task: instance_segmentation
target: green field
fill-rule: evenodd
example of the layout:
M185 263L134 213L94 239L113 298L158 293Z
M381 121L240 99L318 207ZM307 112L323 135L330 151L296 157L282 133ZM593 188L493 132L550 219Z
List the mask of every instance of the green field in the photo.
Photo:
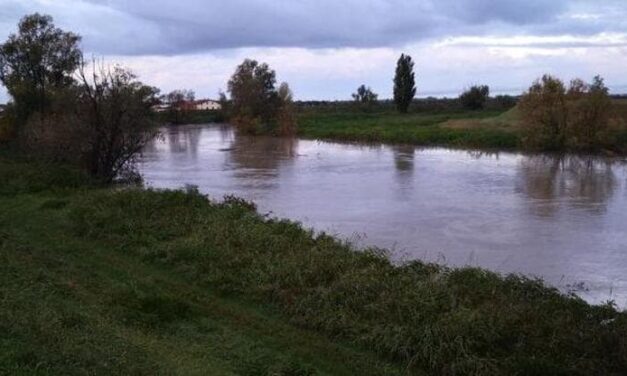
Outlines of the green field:
M85 178L71 169L19 160L0 154L0 374L21 375L195 375L394 375L398 374L531 375L623 375L627 369L627 314L618 312L610 305L592 307L579 299L563 295L537 281L514 276L503 277L475 268L453 270L417 262L395 266L380 249L357 252L349 245L325 235L317 235L292 222L267 218L250 209L249 204L232 198L223 202L210 201L194 191L182 192L100 188L85 184Z
M389 109L369 112L345 109L331 110L309 109L300 110L298 121L298 135L304 138L328 140L412 144L426 146L436 146L509 150L522 148L521 118L517 108L506 110L493 110L471 111L457 110L415 111L408 114L400 114ZM627 100L615 100L611 116L611 125L614 130L611 144L607 146L609 150L627 150Z
M484 126L452 127L444 126L448 122L458 120L472 120L474 125L479 124L479 120L497 117L502 115L501 111L462 112L458 111L447 113L413 113L404 115L392 112L364 113L357 112L335 113L329 113L310 111L302 114L299 118L299 127L298 136L306 138L369 142L400 143L430 146L481 147L504 149L513 149L518 147L520 141L518 133L507 127L505 123L501 126Z

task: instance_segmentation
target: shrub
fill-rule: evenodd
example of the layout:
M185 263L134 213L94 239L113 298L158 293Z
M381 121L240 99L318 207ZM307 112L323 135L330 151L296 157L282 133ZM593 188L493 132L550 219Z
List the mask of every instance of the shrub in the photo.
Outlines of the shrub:
M484 85L480 86L475 85L463 92L460 96L460 101L463 107L467 109L474 110L479 110L484 108L489 96L489 87Z
M523 117L524 133L523 143L528 147L546 150L558 150L564 148L564 137L567 119L566 92L566 88L562 81L549 75L545 75L540 80L536 81L522 97L519 103L519 106Z
M363 109L369 109L373 106L377 104L378 98L378 94L374 93L370 87L366 87L365 85L362 85L357 88L356 92L352 94L354 104Z
M516 98L510 95L498 95L494 97L494 106L499 109L510 109L516 106L517 102Z
M523 143L530 148L544 150L591 150L603 147L607 144L607 135L611 102L608 92L601 77L595 77L592 84L588 84L579 79L572 80L567 88L562 81L546 74L540 80L536 81L522 97L519 105L522 115L524 130Z
M13 140L15 138L16 122L15 111L13 106L9 105L4 111L0 113L0 142L5 142Z
M608 90L605 86L603 80L600 76L596 76L593 80L593 84L588 84L578 79L573 80L567 93L567 104L568 122L565 136L567 147L580 150L589 150L606 143L606 139L608 128L610 113L611 101Z

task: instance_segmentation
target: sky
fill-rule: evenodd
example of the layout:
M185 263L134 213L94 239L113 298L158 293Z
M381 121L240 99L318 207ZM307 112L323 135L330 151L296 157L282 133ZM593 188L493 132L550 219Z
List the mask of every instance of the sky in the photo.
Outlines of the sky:
M83 38L81 44L85 55L130 68L146 83L158 87L164 92L176 89L193 89L199 97L215 98L239 63L247 57L266 62L277 72L277 80L289 82L297 100L350 99L350 95L361 83L369 86L383 98L391 98L393 77L396 61L402 52L411 55L416 63L418 96L454 96L472 84L488 84L493 93L519 94L545 72L567 80L578 77L589 80L596 74L602 75L613 93L627 93L627 1L621 0L209 0L0 0L0 43L16 30L19 19L26 14L37 12L51 15L59 27L80 34ZM6 91L0 86L0 103L9 100Z

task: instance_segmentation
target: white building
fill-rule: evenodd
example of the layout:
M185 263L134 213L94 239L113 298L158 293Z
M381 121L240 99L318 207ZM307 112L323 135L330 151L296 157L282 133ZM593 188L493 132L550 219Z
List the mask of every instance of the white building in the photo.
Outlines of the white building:
M220 110L222 105L218 102L213 100L206 99L204 100L199 100L195 102L195 109L198 110Z

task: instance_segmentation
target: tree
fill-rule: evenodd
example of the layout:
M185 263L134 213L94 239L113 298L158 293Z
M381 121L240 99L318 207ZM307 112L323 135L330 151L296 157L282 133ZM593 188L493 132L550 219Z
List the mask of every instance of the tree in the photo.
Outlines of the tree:
M564 146L564 135L567 121L566 104L566 89L564 83L559 79L549 75L544 75L540 80L536 80L526 93L521 98L519 106L523 117L524 131L525 136L523 141L527 147L548 150L561 150Z
M561 80L546 74L534 83L522 97L519 106L521 111L524 136L523 141L527 147L545 150L561 150L565 149L586 150L596 149L606 144L611 102L608 90L605 85L602 78L598 76L593 79L593 83L589 84L579 79L572 80L567 88Z
M595 76L591 84L589 84L579 79L572 80L569 88L566 94L566 98L568 118L568 125L566 129L565 139L567 147L573 149L588 150L593 149L604 143L609 124L609 118L611 103L608 88L605 86L603 78L599 76Z
M173 108L179 108L186 102L193 102L195 99L195 92L192 90L185 89L181 90L174 90L162 97L166 103L167 103Z
M402 113L407 113L409 105L410 105L416 93L415 79L415 75L413 71L414 65L411 56L402 54L397 63L396 71L394 79L394 101L399 112Z
M188 110L187 103L192 103L195 99L195 92L192 90L185 89L181 90L174 90L167 94L162 96L160 99L168 104L168 113L169 121L175 124L180 124L184 118L181 113Z
M372 89L362 84L362 85L358 87L356 92L352 94L353 100L358 104L366 106L369 106L377 103L378 95L372 91Z
M470 110L479 110L484 108L489 96L490 91L488 85L474 85L460 95L460 101L463 107Z
M25 17L19 22L17 34L11 34L6 42L0 46L0 80L7 88L14 100L19 121L24 122L34 112L44 113L49 106L53 92L67 87L73 84L72 74L80 64L82 54L78 46L81 37L71 32L66 32L54 26L52 17L36 13Z
M145 85L136 79L135 75L129 71L119 67L109 69L99 68L94 65L88 78L82 65L80 69L80 84L78 88L77 109L76 115L85 137L83 141L85 145L83 162L91 175L107 183L119 176L133 171L135 158L147 143L155 137L157 131L151 108L157 101L158 89Z
M282 136L293 136L296 132L296 120L294 115L293 102L293 94L287 83L284 82L279 86L278 93L281 105L277 115L277 122L278 126L277 133Z
M261 64L254 60L246 59L243 63L238 66L228 83L228 91L231 97L230 110L233 122L243 130L250 133L255 133L259 132L264 128L267 130L272 129L276 121L277 115L281 105L281 101L277 89L275 88L276 80L276 73L265 63Z

